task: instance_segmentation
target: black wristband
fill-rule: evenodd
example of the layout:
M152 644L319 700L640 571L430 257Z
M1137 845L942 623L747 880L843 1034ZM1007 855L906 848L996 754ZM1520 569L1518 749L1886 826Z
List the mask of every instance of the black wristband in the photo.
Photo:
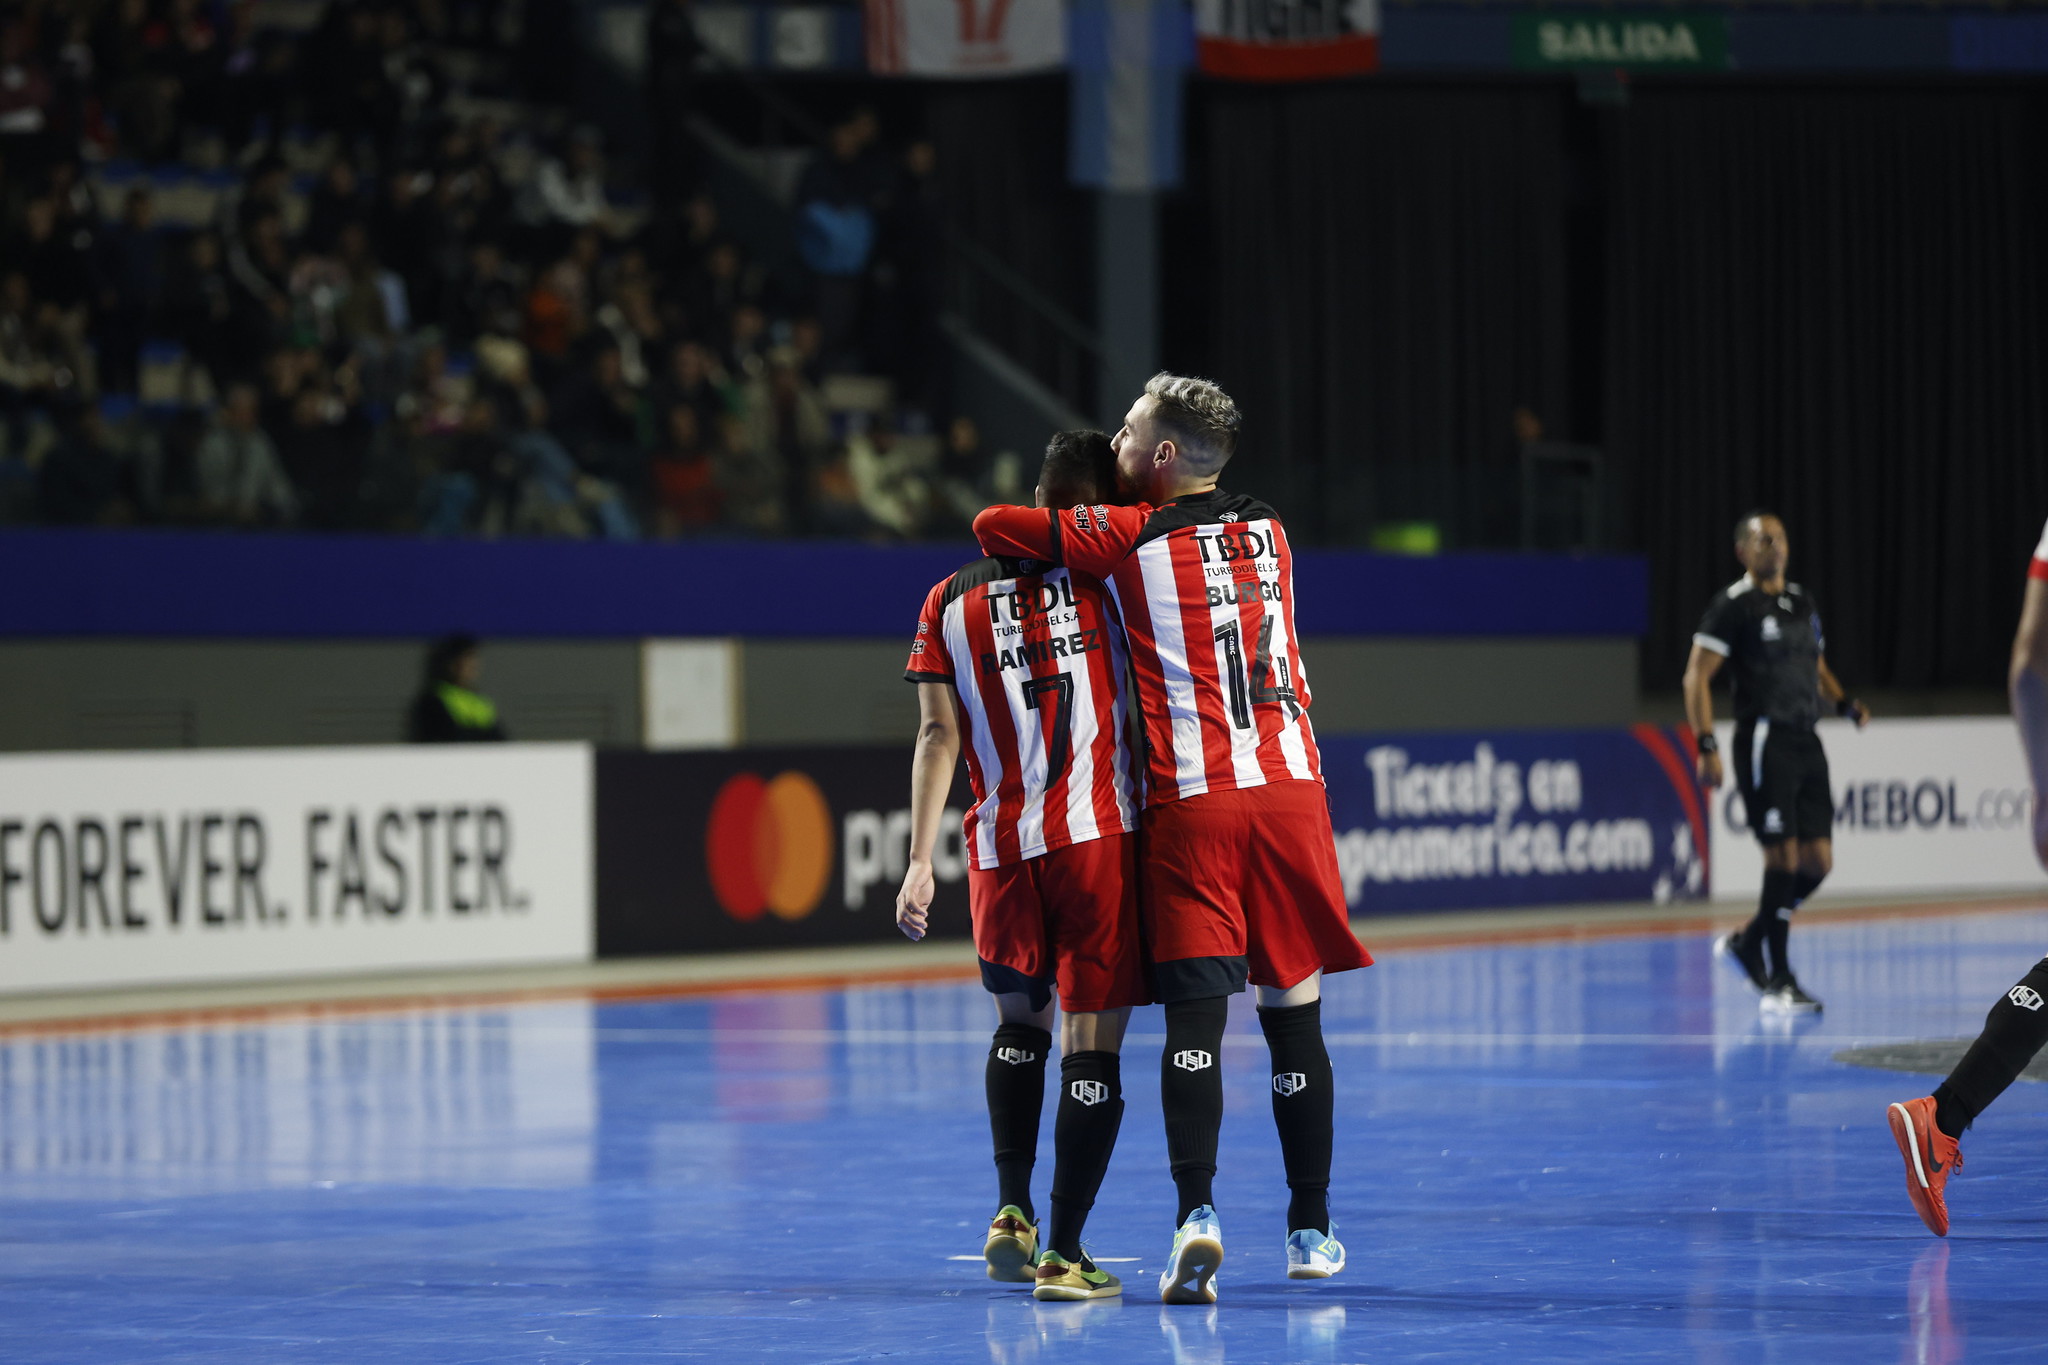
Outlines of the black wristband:
M1836 704L1836 713L1839 717L1846 718L1852 717L1860 706L1860 702L1854 697L1846 696Z
M1700 734L1695 737L1696 748L1699 754L1713 754L1718 752L1718 741L1714 734L1710 732Z

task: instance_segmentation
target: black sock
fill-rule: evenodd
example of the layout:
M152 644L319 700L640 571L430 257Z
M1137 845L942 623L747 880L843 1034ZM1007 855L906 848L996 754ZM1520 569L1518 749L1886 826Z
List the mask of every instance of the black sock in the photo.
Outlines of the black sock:
M1328 1195L1333 1147L1333 1072L1322 1033L1319 1000L1298 1006L1258 1009L1258 1016L1271 1052L1273 1083L1272 1106L1291 1194L1287 1226L1289 1230L1312 1229L1327 1234L1330 1229Z
M1768 869L1764 872L1758 912L1743 932L1744 942L1751 946L1762 944L1765 949L1765 972L1769 979L1789 973L1787 950L1791 908L1797 903L1795 894L1797 873Z
M1121 1091L1119 1055L1109 1051L1086 1051L1063 1056L1060 1075L1061 1091L1055 1119L1056 1164L1052 1187L1047 1246L1071 1263L1081 1256L1080 1236L1115 1145L1124 1106Z
M1826 872L1817 875L1806 872L1802 869L1795 874L1792 903L1795 909L1810 898L1826 878Z
M1935 1094L1938 1126L1951 1137L1957 1137L2017 1078L2048 1039L2048 959L2044 959L1991 1008L1983 1031Z
M1218 1138L1223 1110L1223 1092L1220 1071L1220 1047L1227 1020L1228 998L1220 996L1166 1004L1166 1040L1162 1058L1161 1101L1171 1170L1179 1198L1176 1227L1196 1208L1212 1202Z
M999 1186L998 1205L1016 1205L1029 1221L1035 1217L1030 1191L1042 1109L1045 1071L1052 1040L1049 1031L1024 1024L1004 1023L995 1031L985 1070L985 1085Z

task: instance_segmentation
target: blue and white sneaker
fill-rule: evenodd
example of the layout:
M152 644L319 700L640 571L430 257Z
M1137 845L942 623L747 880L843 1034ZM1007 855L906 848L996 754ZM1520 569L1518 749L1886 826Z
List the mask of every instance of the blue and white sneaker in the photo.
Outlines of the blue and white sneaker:
M1160 1278L1160 1299L1165 1304L1214 1304L1217 1298L1215 1279L1223 1258L1220 1224L1213 1206L1203 1205L1192 1211L1176 1232L1167 1268Z
M1287 1274L1289 1279L1317 1279L1330 1277L1341 1271L1346 1263L1345 1247L1334 1236L1334 1223L1329 1234L1311 1228L1292 1231L1287 1240Z

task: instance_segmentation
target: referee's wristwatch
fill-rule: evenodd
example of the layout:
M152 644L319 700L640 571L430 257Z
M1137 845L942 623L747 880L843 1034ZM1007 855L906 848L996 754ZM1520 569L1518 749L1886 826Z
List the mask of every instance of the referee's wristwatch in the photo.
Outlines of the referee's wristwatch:
M1710 732L1696 735L1695 740L1697 752L1702 755L1709 754L1714 754L1718 752L1718 741L1714 734Z

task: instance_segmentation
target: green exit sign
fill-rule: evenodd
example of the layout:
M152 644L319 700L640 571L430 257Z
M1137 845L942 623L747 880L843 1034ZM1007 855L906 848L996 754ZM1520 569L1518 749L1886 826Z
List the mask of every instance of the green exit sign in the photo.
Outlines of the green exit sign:
M1572 69L1595 68L1643 70L1688 69L1721 69L1727 67L1727 37L1724 19L1719 15L1543 13L1517 15L1514 22L1514 57L1517 67L1537 69Z

